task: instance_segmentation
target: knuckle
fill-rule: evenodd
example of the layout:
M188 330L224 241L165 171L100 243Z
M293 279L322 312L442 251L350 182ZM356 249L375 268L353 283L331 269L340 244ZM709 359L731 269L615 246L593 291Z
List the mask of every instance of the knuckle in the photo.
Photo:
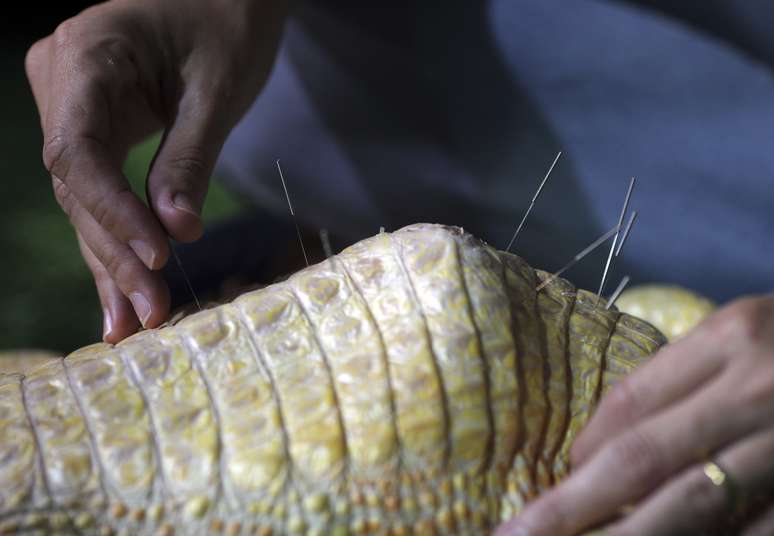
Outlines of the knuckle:
M749 345L762 342L767 336L771 336L771 320L774 313L774 306L771 298L741 298L717 313L708 327L721 340L732 346L732 349L739 349Z
M62 22L58 25L52 35L54 46L58 49L66 49L70 48L77 43L80 30L80 26L78 17L73 17Z
M45 140L42 155L44 165L50 174L64 180L68 172L70 162L71 144L69 139L61 134L57 134Z
M95 252L100 262L108 273L114 278L121 266L124 260L120 251L113 245L109 244L105 244L101 249Z
M91 271L95 281L96 285L101 288L105 288L114 283L112 277L104 266L101 263L97 262L90 265Z
M55 199L70 220L73 224L75 203L72 193L68 186L61 180L57 178L52 179L52 180Z
M136 71L132 66L135 52L132 47L125 39L115 37L105 41L99 51L95 53L95 61L98 65L106 67L100 71L104 74L105 82L109 84L113 82L129 87L137 83L138 77Z
M52 34L53 55L77 67L77 73L94 83L105 85L115 84L127 74L135 72L129 66L128 59L132 57L131 48L120 34L100 32L100 16L90 8L79 15L61 23Z
M113 234L121 229L121 223L117 213L121 207L131 206L129 204L134 202L134 193L127 187L117 191L112 195L104 196L97 201L90 212L95 221L104 229L109 233Z
M611 390L601 403L600 410L603 406L606 413L613 413L624 419L634 419L642 413L643 402L643 398L635 384L629 376L618 382Z
M663 456L660 450L653 440L643 431L635 427L635 428L623 434L614 440L608 448L612 466L621 468L621 474L633 485L644 487L650 487L661 480L664 469Z
M568 513L562 496L559 492L553 491L542 497L528 508L528 515L526 515L519 521L528 528L528 534L563 534L569 532L572 528Z
M196 182L209 172L208 167L209 158L206 152L201 146L193 145L177 151L174 156L171 156L168 163L173 170L178 171L182 179L187 182L189 187L194 186L193 182Z
M33 79L35 71L40 67L45 57L45 40L39 40L29 48L25 56L25 62L24 60L25 69L28 79Z
M123 289L129 284L137 279L139 268L133 257L127 249L118 244L105 244L97 255L100 262L112 279Z
M751 418L757 417L757 410L759 409L769 415L774 401L774 360L768 359L764 366L756 366L754 372L749 374L741 394L741 407L755 408L755 412L747 412Z

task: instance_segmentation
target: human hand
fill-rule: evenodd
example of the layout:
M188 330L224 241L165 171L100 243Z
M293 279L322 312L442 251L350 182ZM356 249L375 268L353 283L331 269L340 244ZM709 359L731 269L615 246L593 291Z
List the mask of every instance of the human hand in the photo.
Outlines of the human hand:
M104 340L114 343L134 332L139 324L153 328L165 320L169 312L169 292L158 270L166 263L169 253L167 234L182 242L197 240L203 231L200 215L212 168L227 135L263 87L273 63L285 13L284 0L113 0L93 7L60 25L52 35L34 44L26 56L26 70L39 112L44 138L43 161L51 175L55 197L76 230L81 252L93 274L104 313ZM162 127L165 132L145 182L149 208L132 192L121 167L131 146Z
M528 506L520 516L500 527L497 535L572 535L606 523L605 535L643 535L698 534L717 529L727 518L743 516L745 509L767 495L769 511L747 524L745 534L774 534L774 509L771 505L774 491L774 296L742 299L720 310L681 339L661 350L652 360L616 385L601 403L593 418L572 447L573 472L567 480ZM715 485L703 470L708 459L714 461L729 477L725 484Z

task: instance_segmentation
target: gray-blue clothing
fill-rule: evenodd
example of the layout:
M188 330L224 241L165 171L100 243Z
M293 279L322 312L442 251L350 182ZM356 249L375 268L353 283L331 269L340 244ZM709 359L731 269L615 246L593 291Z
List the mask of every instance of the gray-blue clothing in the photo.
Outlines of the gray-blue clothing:
M661 281L683 284L722 301L742 293L774 291L774 80L770 61L774 60L774 5L762 2L697 2L695 22L646 6L620 1L515 0L418 2L403 8L349 7L345 2L320 1L303 4L287 26L277 63L265 90L226 143L217 173L263 208L284 216L288 209L273 162L281 157L297 214L308 226L329 228L343 243L420 220L461 225L499 247L505 246L557 150L565 152L514 249L535 266L554 271L616 222L630 176L639 178L631 206L641 214L616 268L609 289L627 272L635 282ZM567 274L578 285L596 289L606 254L600 251Z

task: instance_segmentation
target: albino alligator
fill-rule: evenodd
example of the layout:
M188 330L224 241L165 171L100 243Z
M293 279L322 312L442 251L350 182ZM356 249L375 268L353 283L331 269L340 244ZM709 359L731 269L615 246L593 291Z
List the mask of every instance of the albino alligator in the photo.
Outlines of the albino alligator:
M602 307L597 297L558 278L538 293L535 289L547 276L514 255L494 250L460 229L431 225L417 225L370 238L281 282L188 317L173 326L141 332L115 346L97 343L26 374L0 374L0 532L28 531L100 534L437 534L479 534L515 514L530 500L568 473L568 448L606 388L665 343L663 336L645 321Z

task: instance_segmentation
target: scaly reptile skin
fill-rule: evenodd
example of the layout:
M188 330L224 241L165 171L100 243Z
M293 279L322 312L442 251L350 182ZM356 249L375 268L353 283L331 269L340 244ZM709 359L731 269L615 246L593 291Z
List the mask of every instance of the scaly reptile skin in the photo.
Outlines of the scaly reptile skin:
M141 332L114 347L102 344L86 347L26 375L0 374L0 532L28 531L109 534L361 534L479 534L519 511L524 504L567 474L569 444L590 415L601 393L665 342L660 333L644 321L599 307L595 296L558 279L536 295L535 288L546 274L532 269L517 256L496 251L457 228L419 224L359 242L337 256L295 274L289 280L242 296L230 303L189 316L175 326Z

